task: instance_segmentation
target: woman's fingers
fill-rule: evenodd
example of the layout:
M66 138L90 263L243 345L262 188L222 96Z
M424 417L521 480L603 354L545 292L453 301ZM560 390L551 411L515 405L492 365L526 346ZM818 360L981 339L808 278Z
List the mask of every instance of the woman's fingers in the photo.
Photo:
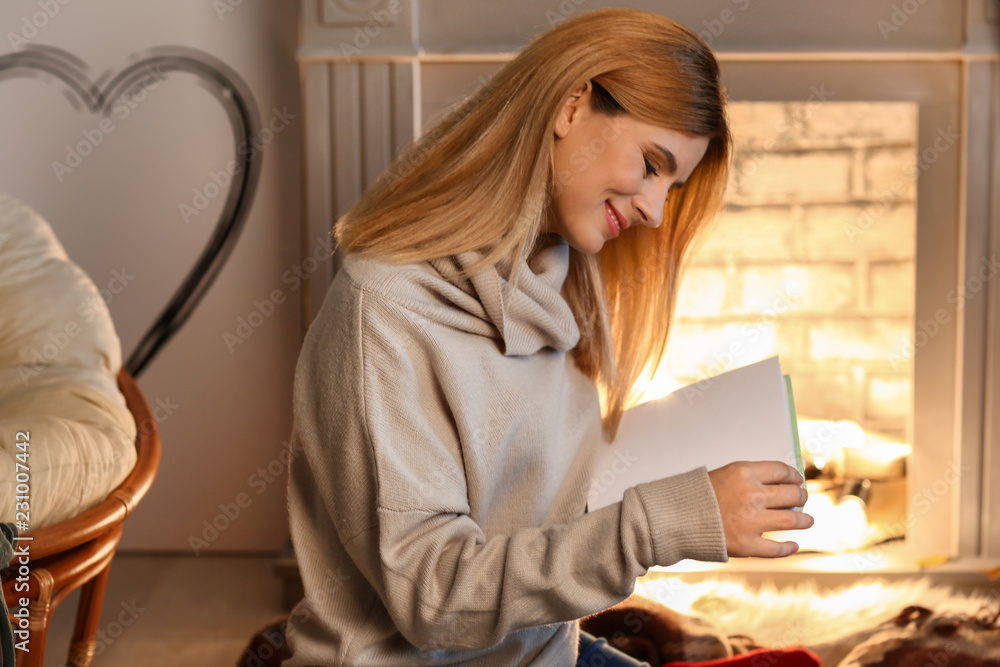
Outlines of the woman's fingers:
M762 538L764 532L809 528L814 520L808 515L788 508L804 505L806 498L805 490L801 488L802 478L798 471L780 462L737 462L712 471L709 475L718 500L730 556L781 557L797 551L797 545L793 542L780 543Z
M805 503L808 497L806 490L801 486L797 484L775 484L764 487L764 493L767 498L766 503L767 508L774 509L798 507L802 507Z
M742 474L750 481L761 485L761 491L764 495L766 507L771 508L779 508L800 507L807 501L807 492L802 486L804 480L796 469L783 463L774 461L764 461L762 462L741 462L733 465L740 466Z
M740 462L736 465L743 466L759 481L763 484L790 484L801 485L804 480L796 469L784 463L776 461L758 461L754 462Z
M797 543L791 541L779 542L762 538L759 539L755 546L755 556L765 558L778 558L792 555L798 551L798 547Z
M746 544L741 547L746 553L735 554L730 550L731 555L738 555L768 558L777 558L795 554L798 550L798 544L793 541L787 541L781 542L762 537L759 533L753 531L753 535ZM814 520L810 515L790 510L770 510L762 520L763 525L770 526L760 533L775 531L786 531L804 529L812 526Z
M813 525L814 521L813 517L802 512L784 509L782 510L771 510L766 513L764 521L768 525L772 527L763 532L798 530L809 528Z
M772 516L768 518L767 523L775 527L771 530L787 531L805 529L813 526L814 520L809 514L787 510L773 511ZM793 541L780 542L763 537L759 537L755 542L754 548L756 552L754 556L761 557L774 558L788 556L798 551L798 544Z

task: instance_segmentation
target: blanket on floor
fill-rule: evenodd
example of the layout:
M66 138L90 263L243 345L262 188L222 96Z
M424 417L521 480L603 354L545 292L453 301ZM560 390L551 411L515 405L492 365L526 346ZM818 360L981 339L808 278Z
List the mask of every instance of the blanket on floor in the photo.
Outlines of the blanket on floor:
M1000 596L985 600L971 599L982 605L977 613L956 610L943 603L939 611L911 604L886 620L863 627L844 628L844 634L833 642L829 636L817 637L814 644L806 633L789 632L785 641L759 642L756 636L775 637L774 628L729 628L730 633L717 620L696 614L681 613L649 598L633 596L621 604L581 621L581 628L595 635L604 637L617 648L652 665L691 662L707 665L709 660L719 665L761 667L817 665L836 667L1000 667Z

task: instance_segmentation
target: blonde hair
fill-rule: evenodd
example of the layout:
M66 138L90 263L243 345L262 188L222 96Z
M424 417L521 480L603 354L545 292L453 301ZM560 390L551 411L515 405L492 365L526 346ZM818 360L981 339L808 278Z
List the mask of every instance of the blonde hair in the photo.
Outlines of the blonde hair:
M485 255L471 273L507 259L516 267L529 257L541 237L553 185L551 165L555 119L570 95L588 80L594 82L594 108L606 114L628 113L643 121L690 135L709 137L707 152L682 189L673 193L665 204L664 223L656 229L637 226L592 256L571 249L570 270L562 291L579 324L581 338L573 353L577 365L602 391L605 432L613 439L623 410L633 398L633 387L646 370L655 370L662 358L675 303L681 265L693 239L721 205L730 165L731 141L725 115L725 98L716 61L708 46L691 31L664 17L640 10L604 9L584 13L539 36L486 84L400 156L333 229L338 243L347 252L377 255L391 262L419 262L475 249Z

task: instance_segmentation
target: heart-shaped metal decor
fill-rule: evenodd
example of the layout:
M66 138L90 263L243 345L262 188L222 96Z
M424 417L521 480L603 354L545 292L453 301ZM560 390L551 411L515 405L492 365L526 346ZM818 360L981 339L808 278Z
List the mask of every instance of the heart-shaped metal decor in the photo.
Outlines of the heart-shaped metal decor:
M206 246L176 291L125 362L125 368L136 377L175 332L184 324L224 266L245 223L260 174L260 151L245 149L253 145L260 129L260 120L256 105L247 85L235 71L214 57L193 49L178 47L160 47L130 58L131 65L114 75L106 74L95 81L88 76L86 64L71 54L53 47L33 45L19 52L0 56L0 79L24 76L58 80L67 86L67 97L77 110L108 115L114 103L124 95L135 96L175 71L189 73L221 103L230 121L236 146L235 170L224 205Z

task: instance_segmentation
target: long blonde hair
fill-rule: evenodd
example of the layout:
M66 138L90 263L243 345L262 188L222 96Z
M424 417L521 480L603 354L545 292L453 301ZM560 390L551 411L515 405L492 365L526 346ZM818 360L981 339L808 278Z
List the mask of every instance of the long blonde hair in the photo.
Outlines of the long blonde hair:
M637 381L646 370L655 370L662 357L673 312L682 262L692 241L721 205L730 165L731 144L718 65L708 46L691 31L664 17L640 10L604 9L583 13L542 34L480 89L402 154L335 226L336 241L345 251L375 255L397 263L424 261L475 249L485 255L471 273L508 258L515 267L530 256L543 230L553 184L551 168L555 118L573 91L590 79L595 85L598 112L631 114L641 120L690 135L709 137L708 151L682 189L671 194L664 209L664 223L656 229L637 226L592 256L571 249L570 271L562 291L580 326L581 338L573 353L578 367L596 382L603 395L604 430L612 439Z

